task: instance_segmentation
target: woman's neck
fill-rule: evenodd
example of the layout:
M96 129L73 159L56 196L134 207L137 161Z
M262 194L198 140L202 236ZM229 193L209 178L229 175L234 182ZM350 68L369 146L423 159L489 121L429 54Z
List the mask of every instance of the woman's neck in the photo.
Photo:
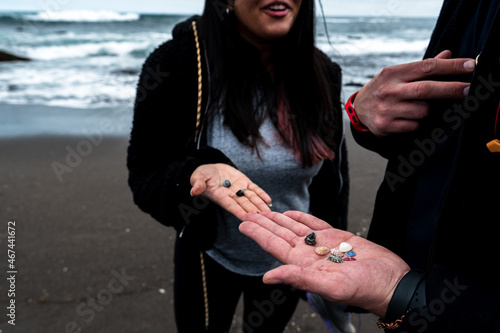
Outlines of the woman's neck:
M259 48L261 55L261 61L264 67L267 71L271 77L274 77L274 67L272 61L271 62L272 47L268 48L270 49L264 49L266 50L260 49Z
M271 76L272 78L274 75L274 67L272 63L271 58L274 43L267 41L259 40L256 38L245 32L245 30L240 28L239 30L242 38L248 42L252 45L257 48L261 55L260 59L262 64Z

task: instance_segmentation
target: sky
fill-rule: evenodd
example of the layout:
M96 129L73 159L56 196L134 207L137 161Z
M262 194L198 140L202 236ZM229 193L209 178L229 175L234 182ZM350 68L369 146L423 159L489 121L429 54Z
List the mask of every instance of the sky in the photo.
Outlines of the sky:
M204 0L143 0L139 1L135 0L23 0L19 1L5 0L0 0L0 11L13 11L17 10L40 11L81 10L107 10L120 12L190 14L201 14L203 8ZM321 0L326 16L407 16L430 17L437 17L443 0L331 0Z

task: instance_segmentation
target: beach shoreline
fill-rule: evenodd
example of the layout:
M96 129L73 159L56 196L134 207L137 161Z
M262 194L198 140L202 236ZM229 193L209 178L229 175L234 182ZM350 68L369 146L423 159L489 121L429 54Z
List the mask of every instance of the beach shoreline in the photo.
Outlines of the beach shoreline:
M15 302L17 307L15 328L2 320L0 330L6 332L64 332L68 328L97 333L113 331L134 332L173 332L175 327L173 308L173 249L175 231L160 224L136 207L127 184L126 153L129 135L111 135L103 132L101 136L90 137L82 134L66 135L40 135L0 138L0 219L5 229L8 221L16 221L16 260L17 270ZM370 220L374 196L381 180L385 163L383 159L357 146L347 132L351 180L350 230L362 236L366 235ZM324 324L307 303L302 301L288 326L288 331L327 332ZM361 332L377 332L373 315L363 315ZM8 302L7 291L1 284L0 289L0 306L4 309ZM6 230L0 230L1 252L6 252ZM231 332L238 332L241 325L236 318ZM6 271L7 258L3 255L0 270ZM360 318L355 315L353 321L359 326ZM56 113L62 110L52 108Z

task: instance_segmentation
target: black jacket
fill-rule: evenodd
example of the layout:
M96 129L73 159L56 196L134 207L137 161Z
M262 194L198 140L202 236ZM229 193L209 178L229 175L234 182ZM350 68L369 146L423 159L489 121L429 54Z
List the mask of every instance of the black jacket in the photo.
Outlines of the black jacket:
M425 257L427 307L415 309L407 314L400 329L392 332L500 332L500 277L493 268L496 259L490 255L497 252L500 234L500 194L500 153L491 153L485 145L493 139L500 139L500 126L498 116L498 109L500 98L499 30L492 31L481 53L472 81L469 97L464 101L432 101L430 114L416 133L394 135L381 139L376 139L369 133L360 133L352 129L357 142L389 159L384 181L378 190L374 212L368 238L392 250L408 261L422 253ZM445 1L425 57L433 57L443 50L449 49L456 55L460 53L475 59L478 53L471 49L463 49L467 24L473 15L479 15L479 22L487 22L496 13L475 11L481 0L449 0ZM406 246L413 236L408 234L408 221L423 211L430 212L430 216L437 221L431 240L430 251ZM419 205L423 200L417 196L423 186L430 188L435 185L422 179L438 179L449 176L449 181L444 184L443 199L436 198L436 204ZM444 164L450 165L445 174L439 173ZM490 7L490 2L483 1L484 8ZM421 220L422 225L429 221Z
M195 133L198 85L197 65L195 41L191 22L198 19L193 17L177 25L173 31L173 39L159 46L148 58L144 64L138 84L133 123L128 152L127 164L129 171L129 184L132 190L135 203L144 211L163 224L174 227L178 230L205 243L202 247L209 247L215 230L208 221L215 221L214 204L202 197L190 197L190 176L197 167L204 164L219 163L233 164L222 152L206 145L205 132L202 128L199 150L194 141ZM342 140L341 148L335 152L337 157L335 161L325 161L321 169L310 185L310 208L313 213L338 228L347 229L347 211L349 184L346 145ZM202 49L203 85L202 111L206 109L208 90L206 58L201 40ZM340 94L341 78L340 67L330 62L329 67L332 76L335 80L332 84ZM342 117L340 104L337 117ZM202 124L206 113L202 112Z

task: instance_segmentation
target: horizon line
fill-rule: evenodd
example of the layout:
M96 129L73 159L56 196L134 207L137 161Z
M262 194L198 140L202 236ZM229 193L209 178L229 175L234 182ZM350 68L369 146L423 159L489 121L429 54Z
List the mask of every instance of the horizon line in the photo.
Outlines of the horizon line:
M180 16L201 15L201 13L193 12L174 12L176 11L167 12L161 11L155 12L127 11L121 11L105 9L67 9L69 10L53 11L54 12L84 11L97 12L102 11L123 14L155 15L171 15ZM388 15L362 14L353 15L349 14L326 14L325 12L325 17L332 18L355 17L391 18L437 18L437 15L414 15L410 14ZM0 9L0 13L37 13L46 12L46 10L17 9ZM322 17L323 15L317 13L316 17Z

